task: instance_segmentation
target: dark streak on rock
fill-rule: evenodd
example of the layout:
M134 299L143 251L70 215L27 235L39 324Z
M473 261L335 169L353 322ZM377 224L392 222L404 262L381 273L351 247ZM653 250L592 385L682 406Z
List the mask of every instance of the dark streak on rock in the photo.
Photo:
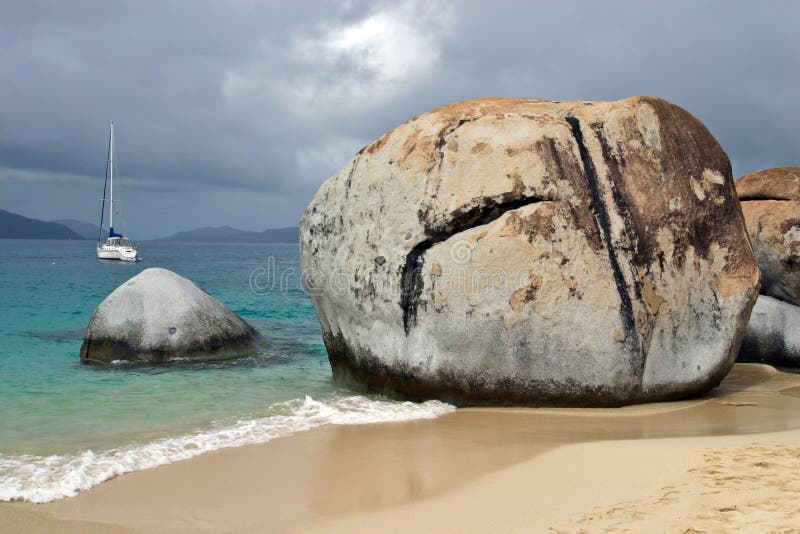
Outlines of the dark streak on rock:
M770 192L768 193L762 193L758 192L756 193L751 193L738 195L738 197L741 202L748 201L789 201L796 200L789 194L781 195Z
M622 162L615 157L604 134L602 123L595 123L590 126L600 144L603 159L611 175L610 191L617 209L621 213L625 232L629 245L624 248L634 264L639 264L639 252L644 248L644 256L648 258L657 256L658 245L654 242L641 241L639 234L634 227L632 215L633 211L628 200L619 189L624 182L621 168ZM641 283L637 280L633 282L636 298L641 298ZM641 267L648 268L648 261L643 261Z
M647 232L637 232L634 214L628 198L620 188L624 188L625 183L621 167L624 166L623 159L617 159L614 154L604 133L602 123L592 123L591 128L600 144L603 160L609 170L611 177L609 188L617 209L620 213L624 226L624 233L628 246L621 246L636 271L637 267L642 276L649 271L650 260L661 252L663 262L663 253L658 245ZM639 347L630 347L641 353L641 367L635 370L639 376L643 375L652 336L652 328L653 316L647 311L647 325L639 323L637 326L642 338L635 336L626 338L626 343L636 343L641 339ZM642 281L634 273L633 280L626 287L631 286L633 290L635 299L642 301Z
M535 146L545 165L550 180L565 180L573 184L577 191L583 190L579 183L583 184L583 168L580 163L569 158L565 161L561 158L561 153L569 153L566 149L560 146L557 140L551 137L547 137L536 142ZM583 232L592 250L600 253L604 248L601 235L596 220L590 212L581 210L574 213L574 221Z
M352 184L352 179L358 165L360 157L360 152L354 159L345 184L345 197L347 198L349 197Z
M567 116L566 120L570 126L574 138L578 146L591 198L591 207L594 212L602 233L608 253L609 261L612 268L614 279L621 302L621 316L625 330L626 339L638 339L631 298L627 288L627 283L622 272L616 253L615 247L612 241L610 217L605 204L600 194L597 171L585 145L579 119L573 116Z

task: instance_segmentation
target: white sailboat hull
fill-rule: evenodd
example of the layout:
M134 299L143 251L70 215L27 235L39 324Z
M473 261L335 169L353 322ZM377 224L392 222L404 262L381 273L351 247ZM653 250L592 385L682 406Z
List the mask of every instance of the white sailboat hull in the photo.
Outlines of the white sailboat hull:
M104 243L100 243L97 247L97 256L99 259L110 260L115 260L132 262L139 261L137 247L128 247L116 245L111 245Z

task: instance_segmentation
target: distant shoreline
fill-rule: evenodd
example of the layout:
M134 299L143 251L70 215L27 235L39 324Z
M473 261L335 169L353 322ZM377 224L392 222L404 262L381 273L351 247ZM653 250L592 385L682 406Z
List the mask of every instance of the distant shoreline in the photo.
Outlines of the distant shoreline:
M18 239L95 241L103 234L98 226L88 222L72 219L66 219L47 221L28 217L0 209L0 239ZM299 243L299 228L295 226L268 229L261 231L242 230L228 226L209 227L209 226L175 233L168 236L143 239L132 236L134 242L147 242L164 241L194 243Z

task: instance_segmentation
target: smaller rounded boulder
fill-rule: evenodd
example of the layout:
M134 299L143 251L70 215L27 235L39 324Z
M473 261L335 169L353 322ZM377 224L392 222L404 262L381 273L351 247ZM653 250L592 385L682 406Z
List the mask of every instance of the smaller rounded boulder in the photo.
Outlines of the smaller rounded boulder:
M765 295L760 295L752 311L749 324L745 333L738 358L738 362L749 362L762 363L784 367L800 368L800 306L795 306Z
M762 170L748 174L736 181L736 187L752 242L755 255L762 273L761 293L794 305L800 305L800 167L781 167Z
M80 353L82 363L107 363L120 360L160 363L176 359L207 360L229 359L256 351L263 342L262 336L237 314L184 277L164 268L148 268L119 286L99 305L92 315Z

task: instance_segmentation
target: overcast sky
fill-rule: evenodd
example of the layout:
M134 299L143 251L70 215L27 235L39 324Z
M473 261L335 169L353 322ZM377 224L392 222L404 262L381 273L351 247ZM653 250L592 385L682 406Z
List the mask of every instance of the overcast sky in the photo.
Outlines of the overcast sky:
M129 234L137 240L201 226L226 224L251 230L294 225L320 184L344 165L365 144L413 116L445 103L481 96L503 96L603 100L646 94L664 97L696 114L720 141L732 160L735 177L766 166L800 165L800 2L679 2L413 1L373 2L141 1L53 1L5 0L0 7L0 208L43 219L73 218L97 222L104 179L108 121L115 120L117 157Z

